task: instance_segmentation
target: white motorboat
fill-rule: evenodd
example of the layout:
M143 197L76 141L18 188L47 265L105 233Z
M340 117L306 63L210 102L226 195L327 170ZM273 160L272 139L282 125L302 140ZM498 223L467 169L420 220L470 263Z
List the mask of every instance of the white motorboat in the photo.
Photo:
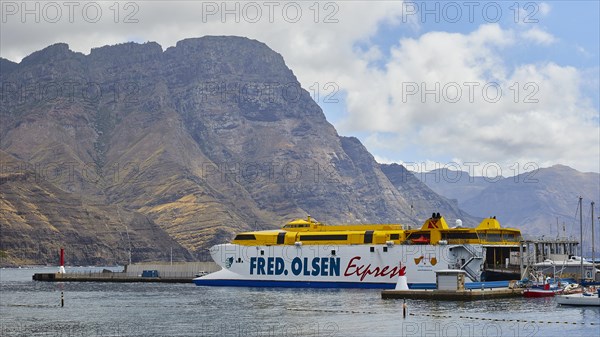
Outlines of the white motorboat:
M557 303L562 305L583 306L600 306L600 297L597 292L592 294L588 293L581 293L566 295L557 295L556 298Z

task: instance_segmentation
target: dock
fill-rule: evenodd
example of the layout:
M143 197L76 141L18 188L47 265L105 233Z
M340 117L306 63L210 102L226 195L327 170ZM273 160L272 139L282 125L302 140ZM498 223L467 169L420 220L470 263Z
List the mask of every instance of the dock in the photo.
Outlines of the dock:
M482 289L459 290L440 290L436 289L432 290L385 290L381 292L382 299L419 299L430 300L453 301L464 301L505 298L518 297L522 297L522 289L498 288Z
M511 281L508 287L502 288L492 288L466 289L465 284L465 271L458 269L449 269L445 270L436 270L436 289L409 289L407 283L407 279L405 275L400 276L395 290L385 290L381 292L382 299L419 299L430 300L463 301L491 299L517 297L521 297L523 290L515 288L516 281Z
M56 282L140 282L171 283L191 283L198 273L207 274L221 269L215 262L187 262L185 263L144 263L127 265L122 272L114 272L106 269L102 271L97 272L35 273L32 277L33 281Z

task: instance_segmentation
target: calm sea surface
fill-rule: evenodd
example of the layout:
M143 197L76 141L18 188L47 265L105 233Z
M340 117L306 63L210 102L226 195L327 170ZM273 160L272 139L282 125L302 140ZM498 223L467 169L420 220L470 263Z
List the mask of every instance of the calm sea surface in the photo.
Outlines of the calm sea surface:
M596 308L559 307L553 299L526 299L522 298L468 302L442 302L415 300L407 301L409 315L402 319L402 300L382 300L379 290L278 289L207 287L198 287L192 284L129 283L52 283L31 281L34 272L49 272L57 269L0 269L0 336L429 336L600 336L600 310ZM65 306L60 308L60 292L64 292Z

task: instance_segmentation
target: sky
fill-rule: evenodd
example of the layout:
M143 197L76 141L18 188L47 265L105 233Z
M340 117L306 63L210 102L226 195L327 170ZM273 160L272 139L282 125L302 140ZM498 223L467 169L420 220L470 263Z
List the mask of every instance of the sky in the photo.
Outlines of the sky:
M510 176L540 167L563 164L585 172L600 172L600 123L599 119L600 65L600 9L598 1L415 1L121 1L82 1L54 2L1 0L0 57L16 62L31 53L58 42L68 43L71 50L88 54L92 48L131 41L141 43L155 40L165 49L186 38L210 35L238 35L261 41L280 54L341 135L358 137L380 163L404 163L410 170L425 171L443 167L488 176Z

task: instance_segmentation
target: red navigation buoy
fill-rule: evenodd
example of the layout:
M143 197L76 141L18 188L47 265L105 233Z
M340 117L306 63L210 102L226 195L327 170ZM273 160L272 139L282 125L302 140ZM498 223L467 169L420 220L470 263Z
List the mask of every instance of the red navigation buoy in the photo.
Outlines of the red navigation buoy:
M64 262L64 249L62 246L60 249L60 262L59 273L63 274L65 273Z

